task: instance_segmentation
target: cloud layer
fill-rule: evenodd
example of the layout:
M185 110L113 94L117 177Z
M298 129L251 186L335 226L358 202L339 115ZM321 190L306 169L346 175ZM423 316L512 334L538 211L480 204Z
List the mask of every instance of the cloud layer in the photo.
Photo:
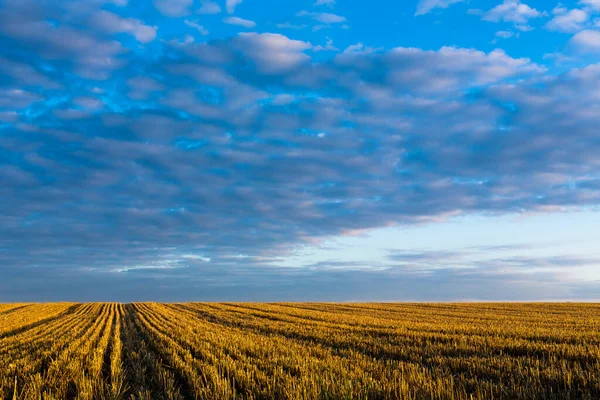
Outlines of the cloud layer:
M169 270L171 278L191 267L205 279L240 279L250 267L259 276L292 246L350 232L389 225L414 223L470 213L500 214L510 212L598 206L600 199L600 166L597 124L600 113L600 65L589 65L554 75L528 58L514 57L499 49L486 52L470 48L442 47L435 51L406 47L377 49L359 44L317 58L318 46L277 33L248 32L208 42L156 40L157 27L140 19L120 16L104 9L100 1L70 2L7 0L0 10L0 39L6 45L0 60L0 207L0 263L16 283L24 273L50 278L57 273L73 276L73 283L97 273L145 275ZM541 13L512 0L486 13L485 19L523 24ZM189 15L193 1L154 1L155 8L170 19ZM298 15L325 24L343 23L344 16L310 11ZM595 31L581 31L571 40L580 48L592 48ZM224 22L252 29L254 22L227 15ZM299 283L313 280L311 273L279 271L273 277L298 274ZM422 2L422 12L454 2ZM212 2L204 2L200 13L219 12ZM227 1L226 10L232 14L242 1ZM350 285L361 276L336 274ZM204 26L186 20L187 26L203 34ZM318 274L320 282L331 277L329 271ZM448 269L451 278L466 275Z

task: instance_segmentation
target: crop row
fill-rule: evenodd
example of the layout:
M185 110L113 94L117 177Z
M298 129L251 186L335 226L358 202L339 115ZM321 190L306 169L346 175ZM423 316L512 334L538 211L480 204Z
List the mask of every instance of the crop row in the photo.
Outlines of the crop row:
M0 399L254 399L528 399L532 398L581 399L600 399L600 306L595 304L444 304L192 303L168 304L149 303L119 304L85 304L57 303L0 305Z

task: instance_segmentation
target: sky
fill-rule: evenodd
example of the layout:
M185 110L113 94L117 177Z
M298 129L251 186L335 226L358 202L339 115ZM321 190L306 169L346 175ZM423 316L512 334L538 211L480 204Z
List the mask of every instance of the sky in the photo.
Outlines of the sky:
M600 0L562 1L520 0L302 0L0 0L0 301L463 301L598 300L600 291L600 31Z

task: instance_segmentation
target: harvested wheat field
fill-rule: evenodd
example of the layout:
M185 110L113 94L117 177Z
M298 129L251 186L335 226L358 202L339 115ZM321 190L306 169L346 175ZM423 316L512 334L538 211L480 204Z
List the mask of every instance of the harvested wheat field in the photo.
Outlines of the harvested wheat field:
M553 398L557 399L600 398L600 304L404 304L287 303L275 304L239 303L126 304L88 303L0 304L0 396L5 399L411 399L512 399Z

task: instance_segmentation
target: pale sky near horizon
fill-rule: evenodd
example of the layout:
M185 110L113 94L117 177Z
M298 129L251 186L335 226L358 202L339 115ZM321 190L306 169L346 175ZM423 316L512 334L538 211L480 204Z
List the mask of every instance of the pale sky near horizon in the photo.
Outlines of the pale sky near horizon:
M79 0L0 0L0 301L99 300L391 301L530 300L597 300L600 296L600 131L600 0L479 0L352 1L348 0Z

